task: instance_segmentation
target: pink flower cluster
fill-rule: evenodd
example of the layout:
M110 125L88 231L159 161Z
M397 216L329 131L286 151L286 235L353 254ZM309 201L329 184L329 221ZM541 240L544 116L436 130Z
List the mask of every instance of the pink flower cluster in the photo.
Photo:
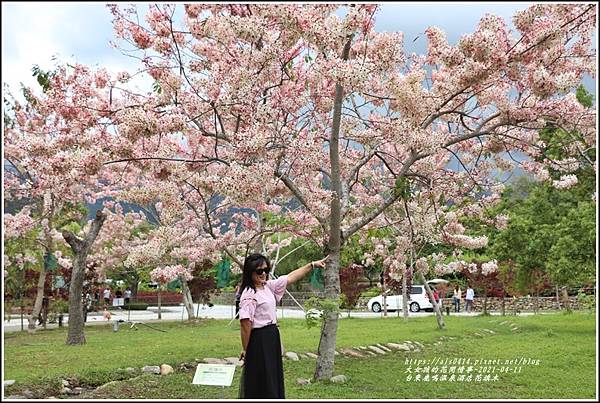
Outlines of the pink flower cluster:
M179 277L180 277L187 281L191 280L194 277L192 277L190 269L185 267L181 265L173 265L169 266L165 266L156 268L150 272L150 277L152 280L162 284L165 284L174 280Z

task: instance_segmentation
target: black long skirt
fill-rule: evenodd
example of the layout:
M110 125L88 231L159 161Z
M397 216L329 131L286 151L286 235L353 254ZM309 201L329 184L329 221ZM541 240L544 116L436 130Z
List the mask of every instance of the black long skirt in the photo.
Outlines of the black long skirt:
M278 327L274 324L260 328L252 329L246 353L244 366L242 368L239 395L239 399L285 399L283 365L282 361L281 342Z

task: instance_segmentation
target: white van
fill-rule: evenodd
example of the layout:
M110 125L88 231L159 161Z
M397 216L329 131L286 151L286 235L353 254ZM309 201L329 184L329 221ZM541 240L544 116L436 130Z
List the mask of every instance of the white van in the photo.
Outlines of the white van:
M408 305L411 312L419 312L421 309L426 310L433 310L433 306L430 301L425 289L424 285L412 285L410 291ZM402 310L402 294L399 295L387 295L386 300L387 310L391 311L394 310ZM379 295L370 299L367 304L368 309L374 312L381 312L383 309L383 296Z

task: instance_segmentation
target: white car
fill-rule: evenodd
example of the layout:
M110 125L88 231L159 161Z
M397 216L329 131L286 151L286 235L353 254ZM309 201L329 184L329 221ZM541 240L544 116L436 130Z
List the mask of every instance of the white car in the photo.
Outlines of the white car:
M433 306L430 301L425 289L424 285L413 285L410 290L408 305L411 312L419 312L421 309L426 310L433 310ZM387 310L402 310L402 294L399 295L387 295L386 300ZM374 312L381 312L383 309L383 296L379 295L370 299L367 304L368 309Z

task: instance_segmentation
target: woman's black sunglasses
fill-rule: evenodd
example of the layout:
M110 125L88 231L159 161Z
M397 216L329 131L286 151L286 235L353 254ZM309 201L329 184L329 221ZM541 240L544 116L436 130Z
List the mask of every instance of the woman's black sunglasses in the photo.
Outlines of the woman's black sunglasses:
M259 269L255 270L255 273L258 275L262 275L263 273L267 273L267 274L269 273L269 269L265 269L267 268L263 269Z

